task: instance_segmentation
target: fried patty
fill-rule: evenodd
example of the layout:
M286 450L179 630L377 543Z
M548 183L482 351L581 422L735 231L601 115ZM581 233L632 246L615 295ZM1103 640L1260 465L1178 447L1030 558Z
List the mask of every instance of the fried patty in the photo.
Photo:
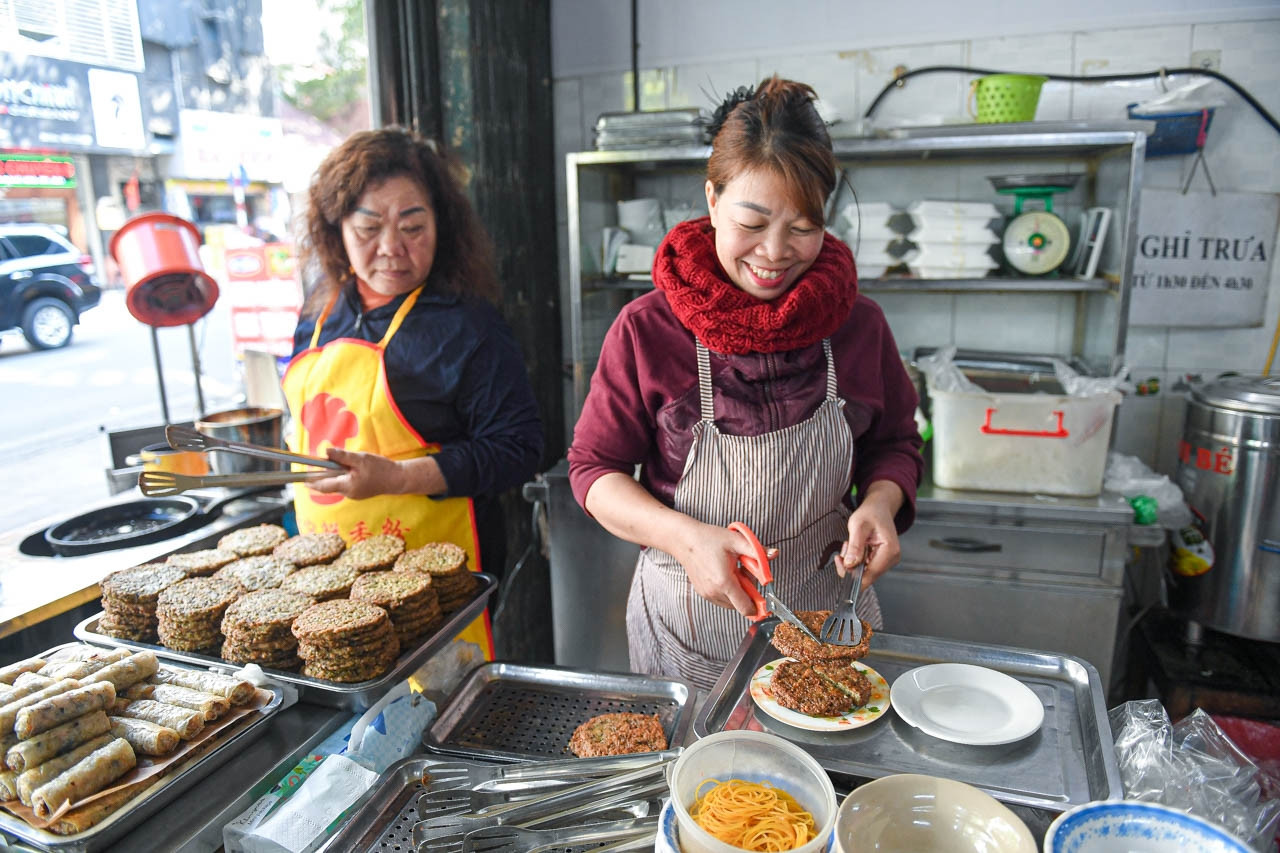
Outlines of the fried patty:
M823 678L808 664L796 661L785 661L776 668L771 677L770 688L775 700L784 707L811 716L836 716L852 710L855 706L854 699L833 682Z
M855 707L860 707L867 704L870 699L872 691L872 685L867 676L849 663L841 661L812 664L812 668L822 677L833 683L853 699Z
M873 630L865 620L860 620L863 631L862 639L857 646L845 646L814 642L795 627L783 621L775 628L771 641L772 645L786 656L809 663L837 660L854 660L866 656ZM815 636L820 635L822 624L832 611L796 611L796 615Z
M660 719L655 713L651 715L621 712L598 715L589 719L577 727L571 736L568 746L571 752L578 757L594 757L658 751L667 749L667 742Z

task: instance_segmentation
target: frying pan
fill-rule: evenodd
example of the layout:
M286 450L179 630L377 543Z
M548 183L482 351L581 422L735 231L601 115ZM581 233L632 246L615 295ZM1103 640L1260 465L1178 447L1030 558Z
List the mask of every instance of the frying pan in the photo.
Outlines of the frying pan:
M61 522L47 529L44 535L46 541L55 554L68 557L156 542L174 536L188 522L201 513L201 503L194 498L183 496L145 498L94 509Z

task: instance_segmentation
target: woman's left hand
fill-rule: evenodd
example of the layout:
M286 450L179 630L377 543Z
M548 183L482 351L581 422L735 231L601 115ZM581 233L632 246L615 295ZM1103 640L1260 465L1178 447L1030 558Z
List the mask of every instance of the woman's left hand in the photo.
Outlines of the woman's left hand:
M888 481L878 481L870 485L866 496L848 520L849 538L834 559L838 573L842 576L854 568L865 557L867 563L862 585L864 589L899 562L901 554L894 518L904 499L900 486Z
M307 487L319 493L337 493L352 499L363 499L383 494L401 494L407 491L407 474L404 464L377 454L349 451L330 447L327 454L329 459L344 466L345 472L336 472L333 476L307 482Z

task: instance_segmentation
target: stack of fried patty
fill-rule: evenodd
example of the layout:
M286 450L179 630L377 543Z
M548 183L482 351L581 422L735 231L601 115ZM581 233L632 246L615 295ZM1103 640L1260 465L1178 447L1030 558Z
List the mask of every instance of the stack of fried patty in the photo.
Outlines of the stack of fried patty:
M159 594L168 587L184 579L187 573L181 568L156 563L136 566L109 575L101 583L103 615L99 623L100 630L110 636L141 642L155 642L157 638L156 604Z
M339 534L332 533L322 534L301 534L290 538L274 547L271 553L276 557L299 567L329 563L338 558L345 549L345 542Z
M233 551L218 549L207 549L195 551L171 554L166 560L166 564L183 569L188 577L207 576L211 575L222 567L238 559L239 555Z
M297 570L294 565L268 554L243 557L220 568L213 576L233 580L249 591L278 588L286 576Z
M794 659L780 664L771 675L770 689L778 704L804 714L816 716L834 716L846 713L866 704L871 695L872 685L865 675L852 663L867 653L873 629L866 621L862 621L863 639L857 646L844 646L815 642L797 628L784 622L776 627L771 642L780 651ZM832 611L797 611L796 615L815 636L819 634L823 623Z
M163 645L176 650L202 652L217 655L223 642L221 624L225 611L246 590L237 583L225 578L195 577L179 581L160 593L156 607L158 636Z
M244 594L227 608L222 621L222 632L225 638L221 651L221 658L238 663L252 663L284 670L295 670L302 665L297 650L297 640L291 632L292 622L315 602L307 596L278 589L263 589Z
M400 648L405 648L424 635L434 630L443 618L430 575L407 571L382 571L362 574L352 585L349 598L354 601L362 601L379 606L388 613L396 633Z
M284 527L274 524L261 524L232 531L219 539L218 544L219 549L231 551L243 557L270 555L275 547L288 539L288 534Z
M470 601L475 591L477 582L466 566L466 552L454 543L439 542L426 544L420 548L405 552L395 563L397 569L414 571L429 575L438 598L440 610L446 614L455 611Z
M405 551L405 542L398 537L385 534L377 534L350 544L344 552L335 560L333 564L354 568L358 573L372 572L390 569Z
M399 644L395 630L386 611L375 605L365 602L341 599L322 602L311 606L295 619L291 631L298 641L298 653L304 662L302 673L306 676L348 683L365 681L383 674L399 655Z
M318 601L346 598L359 574L354 568L333 564L310 565L285 576L280 585L281 589L306 595Z

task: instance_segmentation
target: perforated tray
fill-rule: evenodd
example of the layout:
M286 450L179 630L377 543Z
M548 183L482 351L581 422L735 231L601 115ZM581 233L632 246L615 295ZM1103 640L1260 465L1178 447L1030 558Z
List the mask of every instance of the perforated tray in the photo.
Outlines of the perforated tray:
M566 668L495 662L477 667L460 683L422 739L425 747L433 752L503 761L516 761L566 757L570 737L579 724L599 714L625 712L659 715L669 745L684 744L692 718L694 688L686 681L625 674L585 672Z

